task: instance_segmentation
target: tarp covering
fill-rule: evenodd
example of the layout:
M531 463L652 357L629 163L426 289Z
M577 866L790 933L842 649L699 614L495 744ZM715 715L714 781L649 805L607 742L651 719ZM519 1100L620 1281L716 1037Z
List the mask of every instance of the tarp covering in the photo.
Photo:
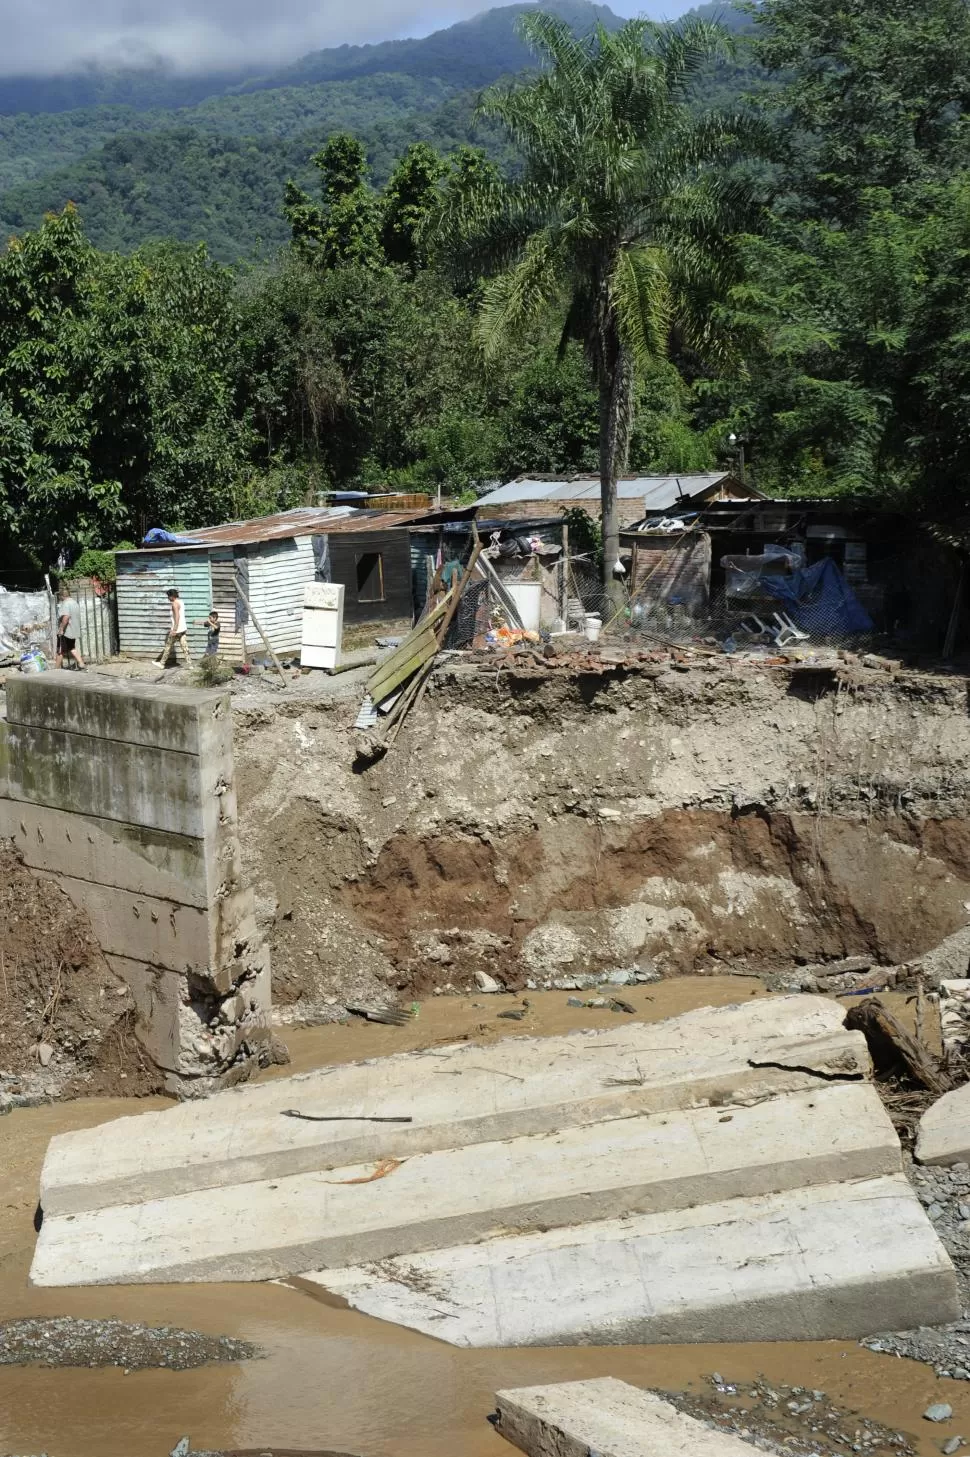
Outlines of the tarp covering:
M162 528L151 528L143 539L142 546L177 545L203 545L198 539L183 535L172 533Z
M50 650L50 613L49 598L45 592L26 593L6 590L0 587L0 662L18 661L29 648L38 647Z
M833 560L826 556L813 566L800 568L788 576L765 574L760 579L760 590L783 604L785 610L800 628L819 635L838 633L867 633L873 631L873 622Z

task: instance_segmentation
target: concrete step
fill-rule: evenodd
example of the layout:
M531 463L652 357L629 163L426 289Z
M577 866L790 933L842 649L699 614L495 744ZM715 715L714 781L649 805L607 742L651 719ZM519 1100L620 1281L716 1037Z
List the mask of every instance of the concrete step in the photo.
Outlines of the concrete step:
M842 1027L843 1010L830 1000L812 995L755 999L733 1007L704 1008L654 1025L625 1020L600 1030L550 1038L511 1038L486 1046L466 1044L340 1066L224 1092L206 1101L59 1136L51 1142L42 1174L41 1203L46 1215L66 1214L347 1165L548 1132L607 1119L730 1101L754 1101L775 1094L814 1087L827 1078L866 1079L871 1068L863 1036ZM409 1116L411 1123L382 1124L360 1121L366 1116ZM313 1122L282 1116L287 1108L334 1121Z
M496 1392L497 1432L530 1457L587 1457L594 1452L600 1457L754 1457L757 1447L732 1434L716 1431L657 1396L610 1377L538 1387Z
M936 1234L903 1174L866 1181L812 1187L678 1211L591 1223L584 1226L503 1238L386 1261L379 1269L364 1266L306 1275L300 1284L322 1289L359 1311L463 1347L494 1347L841 1339L956 1320L960 1311L955 1272Z
M293 1274L314 1265L331 1268L471 1242L504 1232L556 1228L625 1215L682 1209L702 1203L898 1172L902 1161L897 1136L873 1086L860 1083L835 1085L767 1100L751 1107L724 1106L618 1119L541 1135L415 1155L377 1178L372 1164L292 1176L66 1216L45 1216L31 1273L35 1285L265 1279Z

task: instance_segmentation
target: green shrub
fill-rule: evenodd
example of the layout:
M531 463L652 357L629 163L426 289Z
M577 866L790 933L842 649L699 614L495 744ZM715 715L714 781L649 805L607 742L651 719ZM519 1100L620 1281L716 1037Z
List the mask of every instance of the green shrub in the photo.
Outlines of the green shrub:
M96 577L104 582L115 582L116 576L115 551L135 550L134 543L123 541L111 550L88 548L81 552L72 567L70 575L74 577Z
M196 671L196 683L202 687L213 687L220 686L230 681L233 677L233 668L217 656L209 655L202 658Z

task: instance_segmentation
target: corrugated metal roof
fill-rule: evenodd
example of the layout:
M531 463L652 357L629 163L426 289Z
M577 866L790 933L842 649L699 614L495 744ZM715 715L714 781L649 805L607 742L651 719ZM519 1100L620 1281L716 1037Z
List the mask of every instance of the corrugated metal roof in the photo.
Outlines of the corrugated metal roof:
M436 513L417 508L401 511L356 511L349 507L303 507L261 518L198 529L189 533L193 545L141 548L127 555L142 555L151 551L191 551L215 545L231 546L290 539L299 536L345 532L361 532L378 531L424 519L436 520ZM441 519L451 519L451 513L444 512Z
M678 476L643 475L621 477L617 483L617 498L641 500L650 507L662 509L675 504L681 500L715 488L723 482L734 480L731 473L721 471ZM598 500L600 495L599 476L585 475L547 479L523 477L508 483L479 499L478 506L489 508L506 503L545 500Z

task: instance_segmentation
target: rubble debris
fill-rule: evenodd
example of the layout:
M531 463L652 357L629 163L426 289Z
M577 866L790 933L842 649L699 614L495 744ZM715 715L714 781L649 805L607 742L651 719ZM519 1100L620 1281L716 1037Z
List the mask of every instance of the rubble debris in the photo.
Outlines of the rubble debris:
M381 758L394 741L405 717L421 700L438 653L444 648L449 630L469 580L482 559L482 545L472 522L473 548L467 565L450 588L441 595L442 577L440 569L436 573L429 590L428 605L424 615L390 655L380 662L367 682L364 699L357 722L360 729L372 729L372 708L386 715L383 731L370 737L363 754L358 753L358 762L362 767Z
M224 1450L217 1451L207 1450L203 1451L191 1448L188 1437L181 1439L172 1450L169 1457L355 1457L355 1455L330 1449L302 1449L284 1448L274 1445L264 1445L257 1448Z
M370 1022L395 1026L404 1026L415 1016L414 1008L406 1009L396 1007L382 1008L367 1008L351 1006L347 1006L346 1012Z
M770 1382L760 1375L753 1382L723 1383L710 1378L710 1392L684 1392L664 1393L665 1398L681 1410L712 1423L719 1429L743 1435L762 1449L792 1457L844 1457L846 1450L863 1451L871 1457L917 1457L912 1438L856 1411L840 1407L821 1390Z
M864 1339L861 1344L874 1351L888 1353L918 1361L932 1368L938 1377L970 1381L970 1282L967 1272L970 1261L970 1163L960 1163L947 1168L907 1164L908 1175L918 1197L957 1270L963 1314L958 1320L947 1324L886 1332Z
M40 1365L50 1367L121 1367L129 1371L160 1367L175 1370L192 1370L210 1363L249 1360L262 1356L260 1349L249 1342L166 1326L156 1327L119 1321L54 1317L17 1319L0 1323L0 1365Z
M940 982L940 1012L941 1032L944 1050L948 1057L964 1057L970 1047L970 977L956 978L942 978Z

